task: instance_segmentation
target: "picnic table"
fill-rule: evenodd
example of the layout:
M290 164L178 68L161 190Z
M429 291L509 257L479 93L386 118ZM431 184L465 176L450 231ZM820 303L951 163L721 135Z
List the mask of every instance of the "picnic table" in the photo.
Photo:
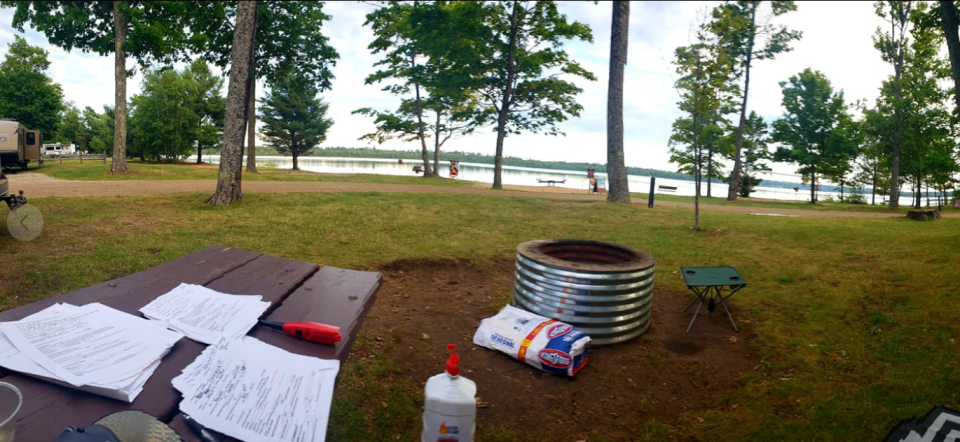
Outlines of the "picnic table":
M257 324L248 335L296 354L344 361L366 314L372 305L381 282L381 273L349 270L326 266L321 268L317 264L268 256L252 251L220 246L212 246L137 273L0 313L0 321L15 321L57 303L80 305L96 302L139 316L138 309L182 283L198 284L225 293L241 295L259 294L272 304L263 319L280 322L313 321L339 326L343 339L333 347L300 340ZM186 441L199 440L184 424L178 406L182 396L171 384L172 380L203 351L206 345L183 337L167 354L134 402L128 403L56 385L0 368L0 380L16 385L22 392L25 401L17 417L16 440L31 441L52 441L69 426L84 427L111 413L128 410L142 410L169 424Z
M550 187L554 186L558 183L563 185L566 181L566 179L560 180L555 180L551 179L547 180L542 180L538 178L537 179L538 183L543 184L547 184L549 188Z

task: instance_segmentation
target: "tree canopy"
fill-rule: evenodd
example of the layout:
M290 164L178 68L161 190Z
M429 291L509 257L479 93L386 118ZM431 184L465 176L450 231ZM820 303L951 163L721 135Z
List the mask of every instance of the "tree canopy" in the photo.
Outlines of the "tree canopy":
M13 19L13 26L22 32L27 22L47 36L50 43L69 51L73 49L105 55L115 53L115 127L111 172L123 173L127 172L126 162L127 116L126 80L129 74L126 61L127 53L146 67L153 61L167 62L180 55L186 38L183 20L190 2L178 1L155 2L139 1L15 1L5 0L0 2L0 6L16 8Z
M815 203L817 199L816 192L818 181L818 174L830 172L853 160L856 150L856 140L850 136L854 123L848 111L842 92L835 92L829 80L820 72L808 68L786 81L780 83L783 95L782 104L785 109L784 116L773 123L773 140L782 144L775 153L775 160L797 164L798 170L811 185L811 202Z
M373 53L382 55L382 59L375 64L379 69L366 78L365 84L386 83L382 90L402 98L401 103L396 110L390 111L362 108L353 112L375 118L376 131L360 137L379 144L389 139L399 139L403 141L419 141L425 177L437 177L440 149L449 138L470 133L483 121L475 117L478 111L478 102L469 89L458 87L456 69L442 54L458 41L450 35L436 35L437 28L444 28L459 18L458 9L480 7L479 4L467 5L445 2L405 2L391 1L368 15L365 24L370 27L377 38L368 46ZM434 162L431 168L427 141L433 137Z
M441 21L442 25L425 29L423 37L426 41L445 42L426 46L428 56L445 60L445 80L450 85L471 91L478 99L481 111L475 114L478 125L494 124L497 135L493 187L502 188L501 174L504 142L507 135L528 132L561 135L559 124L571 116L578 116L583 108L575 99L582 90L567 79L573 76L595 81L595 76L570 57L563 47L564 42L570 40L592 41L592 33L588 25L575 21L571 22L558 9L555 1L513 1L509 2L450 2L447 18Z
M759 60L773 59L777 54L790 51L792 42L802 38L802 32L791 30L781 25L772 24L758 15L762 0L741 0L739 1L726 1L714 9L710 27L717 36L724 53L734 60L737 76L743 76L744 80L742 89L739 124L734 142L734 150L733 155L734 165L729 178L730 185L728 193L728 200L736 200L741 172L741 153L743 146L744 131L747 123L747 110L750 81L750 72L754 61ZM774 0L769 2L774 16L779 16L798 9L793 1ZM758 46L758 37L765 40L762 45Z
M30 129L39 130L49 139L53 139L60 124L61 114L65 108L63 93L60 85L55 83L46 73L50 65L48 52L39 47L29 45L26 40L19 36L14 36L14 41L9 45L3 62L0 62L0 116L17 120Z

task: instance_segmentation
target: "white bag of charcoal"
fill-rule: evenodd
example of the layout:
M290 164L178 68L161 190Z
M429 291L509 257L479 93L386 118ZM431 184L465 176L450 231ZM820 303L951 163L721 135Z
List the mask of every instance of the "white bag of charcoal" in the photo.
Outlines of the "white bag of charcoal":
M555 374L573 377L585 366L588 360L588 350L591 339L588 335L568 324L507 305L496 315L482 321L473 338L474 344L504 353L511 357L543 371Z

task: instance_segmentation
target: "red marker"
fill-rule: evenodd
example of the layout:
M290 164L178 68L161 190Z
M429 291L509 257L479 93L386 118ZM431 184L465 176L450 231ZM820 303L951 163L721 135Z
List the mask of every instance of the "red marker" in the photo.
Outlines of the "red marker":
M328 345L335 345L336 342L340 342L342 338L338 327L330 325L313 322L291 322L283 323L260 320L259 323L265 326L282 331L290 335L306 340L320 343Z

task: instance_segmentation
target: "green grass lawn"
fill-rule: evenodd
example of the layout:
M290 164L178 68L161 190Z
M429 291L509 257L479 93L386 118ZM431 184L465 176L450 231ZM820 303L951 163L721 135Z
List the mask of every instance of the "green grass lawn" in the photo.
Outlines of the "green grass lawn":
M157 180L217 180L218 165L174 164L157 164L129 161L130 174L112 174L108 172L109 164L88 160L81 164L78 160L71 159L61 164L51 160L46 161L42 167L35 168L31 167L31 171L39 172L58 179L88 181ZM439 186L469 186L473 183L448 179L425 179L421 177L412 177L368 174L326 174L270 168L260 166L257 174L243 173L243 181L290 181L313 182L319 181L332 182L391 184L409 184Z
M224 209L203 205L207 195L99 198L37 198L30 201L45 215L45 232L35 241L23 243L12 239L0 219L0 308L6 309L139 271L213 244L244 248L272 255L349 268L370 269L398 260L488 260L513 256L517 243L540 238L581 238L622 243L652 253L657 259L656 285L660 290L685 291L680 278L670 272L684 266L732 265L750 282L735 300L738 321L748 321L757 338L752 345L761 362L741 379L741 388L709 409L686 413L679 423L650 423L646 429L637 428L637 439L732 440L881 440L898 421L925 413L936 403L960 409L960 321L957 246L960 242L960 228L953 218L925 224L898 218L773 218L714 212L704 219L705 231L692 232L693 211L687 208L624 206L603 203L476 195L350 193L313 193L276 195L246 194L244 202ZM360 431L366 440L419 439L419 415L417 407L380 407L379 398L421 394L422 383L404 376L389 360L355 361L344 365L331 419L330 440L341 440ZM496 432L489 440L516 440L509 432ZM373 340L361 332L358 349Z

